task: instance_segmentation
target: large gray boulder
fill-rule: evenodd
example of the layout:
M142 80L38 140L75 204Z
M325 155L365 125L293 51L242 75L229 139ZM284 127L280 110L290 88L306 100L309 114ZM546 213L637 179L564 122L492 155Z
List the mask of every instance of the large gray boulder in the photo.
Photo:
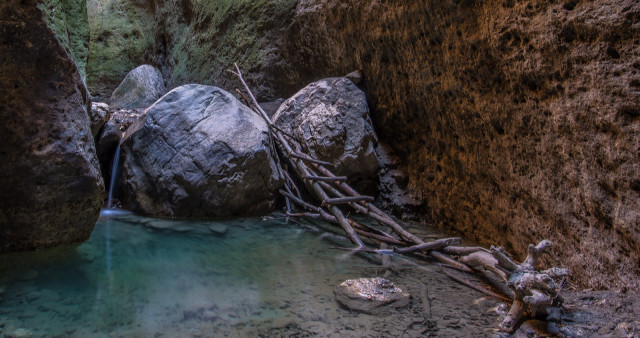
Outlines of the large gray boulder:
M346 175L353 179L370 179L375 176L378 166L378 160L374 149L377 142L377 138L369 118L369 111L365 94L347 78L329 78L312 83L284 102L277 111L273 119L276 125L295 136L301 141L304 149L320 160L331 162L335 164L335 173L339 175Z
M192 84L179 87L168 93L146 111L144 115L127 130L122 147L123 161L124 201L135 211L153 215L187 217L212 217L250 214L273 210L275 193L282 183L270 150L270 140L266 123L229 93L216 87Z
M0 195L0 252L33 249L86 240L91 234L104 198L104 186L98 166L88 113L91 104L71 47L63 43L74 36L65 23L63 8L54 6L39 6L39 1L3 0L0 4L0 92Z
M156 68L150 65L142 65L129 72L113 93L109 101L110 109L128 108L126 109L141 108L146 108L152 104L162 96L166 91L161 72Z

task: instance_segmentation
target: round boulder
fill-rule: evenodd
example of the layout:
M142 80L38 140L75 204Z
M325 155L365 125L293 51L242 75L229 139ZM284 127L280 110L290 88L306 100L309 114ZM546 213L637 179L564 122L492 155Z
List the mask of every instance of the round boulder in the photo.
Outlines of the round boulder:
M284 102L277 111L273 119L275 124L301 141L305 150L320 160L331 162L335 164L335 173L339 175L346 175L353 179L369 179L375 176L378 166L378 160L374 149L377 142L377 138L369 118L369 110L366 99L365 93L355 86L353 82L343 77L325 79L312 83Z
M185 217L211 217L245 215L273 210L276 192L283 183L270 152L271 144L266 123L258 116L229 93L213 86L190 84L174 89L148 109L126 132L122 147L123 161L123 200L135 211L153 215Z
M150 65L142 65L129 72L113 93L109 101L110 109L128 108L126 109L141 108L145 108L151 105L163 95L166 91L161 72L156 68Z

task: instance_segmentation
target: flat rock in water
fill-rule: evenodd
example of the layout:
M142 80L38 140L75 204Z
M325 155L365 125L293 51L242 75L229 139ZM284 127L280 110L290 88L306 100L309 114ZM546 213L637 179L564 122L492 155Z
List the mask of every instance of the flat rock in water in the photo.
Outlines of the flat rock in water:
M209 226L209 230L213 233L217 235L223 235L227 232L228 228L229 227L223 224L214 224Z
M386 312L392 308L399 308L408 305L410 300L410 295L397 287L389 280L379 277L373 278L363 278L348 280L338 285L334 291L337 301L350 309L371 314L381 314Z

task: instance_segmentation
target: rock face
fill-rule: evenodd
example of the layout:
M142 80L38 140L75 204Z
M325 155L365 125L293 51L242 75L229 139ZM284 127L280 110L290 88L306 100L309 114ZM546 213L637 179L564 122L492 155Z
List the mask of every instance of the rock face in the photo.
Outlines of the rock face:
M154 215L188 217L213 217L249 214L272 210L276 190L281 186L281 180L270 153L270 142L266 123L230 94L216 87L200 85L186 85L174 89L148 109L145 115L129 128L122 147L123 159L123 175L125 198L135 211Z
M372 179L378 168L378 161L375 151L375 146L377 138L370 122L369 110L364 92L359 89L348 78L329 78L312 83L284 102L277 111L273 118L275 124L302 141L304 150L318 159L334 163L336 175L346 175L353 179L364 180Z
M109 105L113 109L125 108L129 109L138 108L147 108L163 95L166 91L163 81L162 75L158 69L149 65L142 65L130 71L113 93L109 101Z
M87 91L74 58L69 38L74 36L65 23L63 8L53 7L46 1L7 1L0 2L0 59L0 117L2 121L0 129L0 187L0 252L39 248L88 239L99 215L99 210L104 197L104 187L99 170L87 112L90 107ZM58 29L67 29L64 35L57 37Z
M407 306L410 301L410 295L398 288L390 281L383 278L378 277L374 278L362 278L344 281L333 290L337 300L342 304L350 309L370 314L383 314L395 308L399 308Z
M485 244L504 245L520 259L526 257L526 244L548 238L556 244L547 263L569 267L577 285L596 288L640 286L640 159L640 62L637 55L640 24L640 2L628 0L569 1L553 3L538 0L473 2L428 0L387 2L371 1L308 0L299 2L283 54L291 67L305 70L284 72L302 77L360 70L381 139L392 145L408 175L408 188L425 202L423 212L442 228L460 232Z

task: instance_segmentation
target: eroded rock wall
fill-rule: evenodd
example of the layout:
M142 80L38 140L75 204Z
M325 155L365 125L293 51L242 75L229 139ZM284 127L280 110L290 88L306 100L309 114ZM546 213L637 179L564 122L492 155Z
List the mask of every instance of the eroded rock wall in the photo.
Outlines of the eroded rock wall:
M569 266L578 285L593 287L638 287L640 266L640 52L640 3L621 0L549 2L545 1L367 1L300 1L289 40L289 62L297 67L339 72L362 68L379 130L399 153L409 174L409 186L423 197L426 212L440 227L458 231L487 245L502 244L523 259L528 244L550 237L557 245L552 254L558 264Z
M90 106L90 100L76 60L82 58L74 39L73 26L65 21L64 1L58 2L27 0L7 0L0 3L0 101L0 188L0 252L40 248L85 240L92 233L104 196L104 187L99 169L87 110Z

